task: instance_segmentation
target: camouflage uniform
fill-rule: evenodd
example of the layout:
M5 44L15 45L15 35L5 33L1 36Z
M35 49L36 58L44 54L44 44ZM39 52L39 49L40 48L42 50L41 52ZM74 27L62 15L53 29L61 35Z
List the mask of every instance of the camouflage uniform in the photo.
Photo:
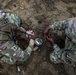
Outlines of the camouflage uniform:
M72 18L65 20L57 22L56 22L52 25L50 27L54 33L58 35L59 36L61 36L64 32L66 34L65 45L66 46L62 49L59 48L56 44L53 46L54 50L51 54L50 52L50 60L55 63L59 63L63 62L71 64L75 64L73 63L76 62L76 18Z
M7 38L8 40L8 35L0 31L0 55L2 56L1 61L3 61L9 64L13 64L17 61L26 61L30 55L33 49L33 46L29 45L28 46L24 51L19 47L12 41L10 39L8 42ZM21 25L21 19L15 14L8 13L2 10L0 10L0 30L4 30L8 29L8 25L9 23L11 27L12 24L17 25L15 26L21 30L23 28L19 25ZM8 20L8 23L6 24L3 23L4 18L5 19Z

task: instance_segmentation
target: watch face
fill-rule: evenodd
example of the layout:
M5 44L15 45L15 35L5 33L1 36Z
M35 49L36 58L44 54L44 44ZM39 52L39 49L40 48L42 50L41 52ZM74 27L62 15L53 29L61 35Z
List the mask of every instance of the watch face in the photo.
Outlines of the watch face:
M35 44L38 46L42 45L43 42L42 39L38 38L35 39Z

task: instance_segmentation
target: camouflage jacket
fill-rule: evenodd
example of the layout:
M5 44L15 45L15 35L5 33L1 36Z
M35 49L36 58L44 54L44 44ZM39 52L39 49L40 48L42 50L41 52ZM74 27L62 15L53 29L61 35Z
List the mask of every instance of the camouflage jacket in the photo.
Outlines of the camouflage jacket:
M62 49L58 48L60 47L55 46L54 49L54 54L52 54L50 55L50 59L55 63L59 63L60 61L59 60L63 61L64 62L70 61L73 62L73 61L76 62L76 17L74 18L72 18L65 20L57 22L56 22L52 25L50 27L54 33L58 35L59 36L63 35L64 32L66 35L65 43L65 47ZM55 58L54 62L51 57L55 57L54 60ZM58 50L57 51L57 49L58 49Z
M3 61L9 64L13 64L17 61L26 61L30 55L32 51L33 47L34 46L28 45L28 46L24 51L19 47L12 41L11 40L7 41L8 37L8 35L3 33L3 32L0 31L0 55L2 56L1 61ZM23 31L21 25L20 27L21 23L21 19L15 14L8 13L3 11L4 10L0 10L0 30L6 30L7 28L7 31L9 27L8 24L10 24L10 26L13 24L18 28ZM25 29L24 32L26 31Z
M53 32L59 36L61 36L63 32L65 33L67 37L69 37L72 41L72 42L76 43L75 40L76 42L76 24L75 26L76 22L76 17L74 18L69 18L69 19L57 22L56 22L52 25L50 27L53 31Z

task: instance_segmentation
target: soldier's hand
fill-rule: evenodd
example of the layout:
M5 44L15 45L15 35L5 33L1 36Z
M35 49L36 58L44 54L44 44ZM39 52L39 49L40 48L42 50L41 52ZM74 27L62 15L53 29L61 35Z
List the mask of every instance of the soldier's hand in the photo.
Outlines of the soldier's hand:
M34 32L31 30L27 31L26 30L26 34L28 34L34 36Z
M26 36L27 34L28 38L30 38L29 44L33 46L34 44L34 39L31 37L34 36L34 32L32 30L28 30L27 32L26 30Z
M53 46L54 44L54 40L50 37L46 36L46 40Z
M48 26L44 31L44 36L46 39L47 34L48 35L50 28Z
M34 36L34 32L31 30L27 31L26 32L26 38L30 38L30 39Z
M34 40L32 39L30 39L29 44L33 46L34 44Z

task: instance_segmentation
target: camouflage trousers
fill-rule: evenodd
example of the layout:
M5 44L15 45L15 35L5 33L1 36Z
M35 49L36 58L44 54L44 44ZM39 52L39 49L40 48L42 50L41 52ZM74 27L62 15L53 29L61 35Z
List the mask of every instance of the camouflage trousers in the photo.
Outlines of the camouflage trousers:
M54 63L68 63L73 65L76 61L76 44L71 41L67 36L65 42L65 47L62 49L55 50L51 53L50 54L50 60Z

